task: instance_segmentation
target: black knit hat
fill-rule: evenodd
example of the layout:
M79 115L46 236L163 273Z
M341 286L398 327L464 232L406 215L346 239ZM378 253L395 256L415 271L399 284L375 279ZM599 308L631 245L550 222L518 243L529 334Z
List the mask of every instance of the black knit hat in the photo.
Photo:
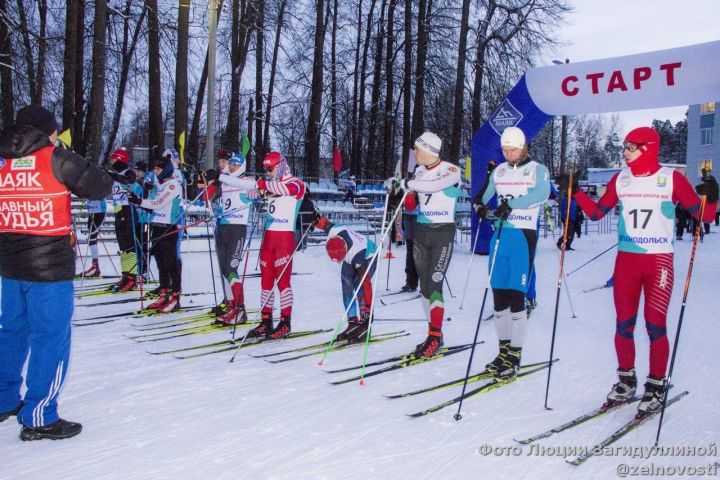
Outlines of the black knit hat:
M59 128L54 114L40 105L35 104L31 104L18 111L16 117L16 124L34 127L49 136Z

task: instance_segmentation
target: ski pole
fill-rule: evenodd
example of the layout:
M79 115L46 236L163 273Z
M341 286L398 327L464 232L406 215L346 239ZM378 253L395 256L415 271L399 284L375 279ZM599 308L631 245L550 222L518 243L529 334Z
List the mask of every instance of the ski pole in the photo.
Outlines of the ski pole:
M381 247L369 264L367 270L361 279L357 288L354 293L353 301L357 301L357 296L368 273L371 272L374 266L373 262L377 262L379 258L380 253L384 239L389 233L392 225L402 208L407 192L405 192L400 201L389 222L385 225L381 225L381 236L380 243ZM371 311L366 334L361 373L360 377L360 386L364 386L364 376L372 326L373 322L375 305L375 296L377 281L377 275L374 280L373 291L373 302L371 306ZM342 321L336 327L335 335L326 349L323 355L323 360L327 354L330 347L334 341ZM386 198L385 211L387 211L388 206L389 194ZM343 319L347 314L349 310L349 305L343 316Z
M696 227L693 237L693 246L691 251L691 255L685 282L683 297L673 348L670 364L663 396L663 400L655 442L655 446L658 445L662 427L667 399L675 362L679 341L689 290L699 239L703 226L701 221L704 213L707 198L704 194L701 198L701 204Z
M488 278L488 282L485 289L476 328L466 372L459 404L458 409L453 418L457 421L462 420L461 410L463 401L462 397L464 397L470 373L476 345L478 340L479 330L482 322L483 314L488 294L491 284L492 277L494 269L504 222L501 218L499 226L492 256Z
M140 278L139 283L140 305L140 309L144 310L143 291L142 259L138 250L138 241L136 229L136 210L134 205L130 205L132 233L135 253L136 257L136 263L135 267L138 274Z
M595 260L606 253L615 248L618 244L618 243L613 244L613 245L594 257L578 267L574 269L566 274L566 278L570 276L572 274Z
M388 252L389 252L387 256L387 274L386 287L386 291L389 291L389 283L390 273L392 254L392 239L389 239Z
M548 372L545 397L544 409L551 410L548 406L548 401L551 373L553 364L554 346L556 336L557 324L559 309L559 304L563 279L564 260L566 249L569 226L569 222L572 194L573 170L570 168L568 183L566 220L564 227L559 270L557 284L556 300L555 304L553 326L551 339L550 354L548 366Z
M210 262L211 274L213 290L214 300L216 306L218 303L217 295L215 278L213 262L212 253L212 249L210 239L209 220L206 224L206 230L208 247L208 251ZM211 210L211 208L208 204L208 200L206 197L205 202L205 208Z
M448 289L448 293L450 294L451 298L455 298L455 296L452 292L449 282L446 275L444 275L444 280L446 285Z
M575 313L574 308L569 289L569 284L567 276L565 278L564 285L564 289L566 293L570 307L572 316L572 318L577 318L576 314Z
M299 251L299 247L301 246L303 241L310 231L308 228L301 237L300 241L296 246L274 283L272 287L271 292L273 292L285 273L287 269L292 263L295 254ZM235 358L240 350L244 344L247 338L250 331L248 331L243 338L229 362L229 363L233 363ZM269 295L259 308L260 312L265 307L272 295Z
M471 260L469 265L465 283L461 299L461 303L459 307L460 310L463 310L463 306L471 274L473 264L475 256L475 251L480 234L479 227L479 222L477 231L476 229L476 234L475 238L473 242L471 253Z
M253 222L253 226L250 232L246 246L244 250L241 254L241 260L244 255L244 264L243 271L240 282L241 287L244 291L244 282L246 277L246 273L250 254L250 247L252 240L257 224L257 215L255 215L255 221ZM232 332L232 339L234 342L236 333L237 325L237 316L239 313L239 309L235 319Z

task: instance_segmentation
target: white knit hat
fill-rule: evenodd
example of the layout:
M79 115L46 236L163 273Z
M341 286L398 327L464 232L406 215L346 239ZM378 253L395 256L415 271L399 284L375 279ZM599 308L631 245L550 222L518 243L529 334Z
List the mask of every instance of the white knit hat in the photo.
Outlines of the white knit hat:
M526 143L526 138L522 130L516 127L507 127L503 132L501 138L501 147L523 148Z
M431 132L427 131L415 140L415 147L421 149L434 156L439 157L440 150L442 146L442 141L439 136Z

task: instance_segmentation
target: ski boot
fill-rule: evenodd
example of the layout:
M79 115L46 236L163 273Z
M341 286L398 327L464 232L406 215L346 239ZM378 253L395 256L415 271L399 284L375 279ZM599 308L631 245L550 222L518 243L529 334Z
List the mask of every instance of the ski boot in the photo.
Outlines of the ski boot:
M157 309L158 312L163 313L170 313L178 310L181 308L180 301L181 292L168 292L165 297L166 301L162 306Z
M112 286L110 290L117 292L124 292L133 290L137 287L136 278L135 274L125 273L119 282Z
M217 305L211 308L210 313L212 313L216 315L216 316L220 316L226 313L227 311L227 302L224 300Z
M57 440L70 438L79 434L82 430L82 425L79 423L59 419L59 420L47 426L35 427L23 426L20 433L21 440L28 441L46 439Z
M603 408L608 408L628 402L633 398L636 392L637 380L634 368L627 370L619 369L617 370L619 381L613 385L612 389L607 396L607 401L603 406Z
M349 344L363 342L369 327L369 314L365 313L360 319L355 316L348 318L348 325L346 329L338 335L337 340L341 341L344 340Z
M485 367L485 371L490 372L494 374L499 371L504 364L506 360L507 350L510 344L510 340L499 340L499 352L495 359L489 363Z
M215 324L222 326L239 324L243 324L247 322L247 316L244 305L237 305L231 300L227 302L227 312L216 317Z
M24 405L24 402L21 401L18 405L18 406L11 410L6 412L0 413L0 423L12 416L17 416L17 415L20 411Z
M643 416L660 411L663 405L665 388L665 378L649 375L644 386L645 390L642 398L638 406L638 416Z
M269 336L273 330L273 324L272 313L267 313L263 312L261 315L261 321L259 325L249 331L246 338L269 338Z
M519 370L522 348L520 347L513 347L508 344L507 350L503 358L503 363L494 374L496 378L504 380L509 380L515 377Z
M413 353L414 356L419 358L422 357L424 358L431 357L437 354L443 345L443 337L441 329L430 326L432 327L429 327L428 336L425 341L418 345Z
M93 258L91 265L83 272L81 276L85 278L97 278L101 277L101 272L99 266L98 260Z
M417 288L417 286L413 287L407 284L403 286L400 291L403 292L412 292L416 290Z
M170 290L166 288L161 288L158 293L158 297L156 301L150 304L145 308L148 310L158 310L164 306L170 294Z
M278 339L283 338L287 336L291 333L291 317L281 315L281 318L277 326L272 331L267 338L274 339Z

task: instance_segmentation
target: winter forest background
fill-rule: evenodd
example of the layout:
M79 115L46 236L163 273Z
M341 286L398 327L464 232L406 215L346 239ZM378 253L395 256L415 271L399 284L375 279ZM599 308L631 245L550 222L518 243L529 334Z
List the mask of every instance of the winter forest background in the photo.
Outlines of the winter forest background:
M249 171L271 149L283 151L297 174L313 177L332 176L332 157L336 147L342 154L345 169L360 177L384 178L393 174L398 159L406 159L413 139L428 128L444 138L442 157L455 163L468 154L470 138L527 68L551 63L559 27L573 15L568 1L561 0L149 0L0 0L0 69L1 125L10 125L17 109L33 101L55 110L63 129L71 129L74 151L99 161L119 146L165 147L165 131L174 132L175 149L181 132L187 132L186 161L205 167L205 133L207 125L208 39L211 8L217 6L217 53L215 119L215 147L238 151L243 132L252 142ZM582 168L620 165L622 149L620 118L595 115L568 118L567 159ZM684 164L687 122L654 121L662 137L661 161ZM560 118L556 118L534 140L530 153L556 173L560 158Z

